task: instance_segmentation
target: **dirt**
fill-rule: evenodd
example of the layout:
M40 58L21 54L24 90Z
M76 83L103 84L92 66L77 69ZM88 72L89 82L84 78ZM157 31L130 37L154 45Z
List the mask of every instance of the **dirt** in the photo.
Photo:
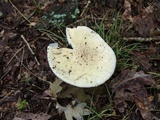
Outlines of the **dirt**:
M160 92L159 88L160 82L160 48L159 29L160 25L159 12L159 2L155 1L147 1L148 4L140 0L139 2L134 1L126 4L130 5L132 10L130 14L128 9L124 7L124 0L110 0L106 1L96 0L91 0L90 4L87 0L76 1L72 0L69 1L65 0L47 0L43 1L29 0L2 0L0 3L0 120L9 120L16 119L17 116L21 116L18 118L24 118L24 112L28 116L33 116L28 119L36 119L34 115L36 114L39 118L53 120L64 120L65 116L64 113L60 113L56 107L56 101L45 92L50 88L49 82L54 82L56 76L54 75L49 67L47 60L47 47L50 43L57 42L59 43L61 47L69 47L63 34L65 31L66 26L71 27L81 25L85 25L94 29L97 31L96 24L104 23L105 31L107 33L109 32L112 21L114 21L118 12L120 12L120 19L126 21L123 26L123 34L118 36L126 39L126 45L133 43L140 43L140 47L146 49L140 50L132 50L130 53L130 62L139 67L135 71L142 71L149 75L149 72L153 80L153 84L146 84L143 82L134 83L131 87L134 93L142 88L145 89L145 93L138 93L138 95L133 94L133 96L126 94L127 98L123 98L122 94L126 89L123 85L121 89L125 90L121 94L120 102L124 101L122 107L117 106L117 96L109 97L108 91L112 91L115 94L112 87L109 86L107 91L105 85L100 87L94 88L94 96L93 93L93 89L88 89L84 90L72 87L65 83L62 84L64 93L59 93L57 100L61 105L66 106L76 99L83 101L89 104L89 99L93 97L93 103L95 108L100 112L106 108L110 108L109 112L104 113L113 115L96 119L106 119L111 120L122 119L122 116L128 116L128 119L135 119L139 120L143 119L147 119L145 114L149 112L150 117L156 119L160 118L159 109L160 111ZM154 14L150 13L146 13L143 11L149 4L153 5L155 9ZM121 73L125 68L116 70L116 71L112 79L117 79L118 74L125 76ZM134 95L137 97L145 95L145 100L148 106L142 104L141 98L134 100ZM142 39L139 40L140 37L146 37L150 38L148 42ZM133 108L131 113L128 112L134 104L137 104ZM125 20L122 18L124 11L126 11L125 16ZM134 89L134 88L136 83L139 87ZM140 15L146 18L144 24L144 18L141 18ZM21 103L24 99L28 102ZM118 111L121 107L124 111ZM77 96L76 91L81 94ZM19 104L23 104L21 109ZM131 17L134 22L131 23ZM109 99L113 99L112 103ZM146 88L151 86L151 89ZM139 108L140 111L136 112ZM126 68L129 69L134 69L132 68Z

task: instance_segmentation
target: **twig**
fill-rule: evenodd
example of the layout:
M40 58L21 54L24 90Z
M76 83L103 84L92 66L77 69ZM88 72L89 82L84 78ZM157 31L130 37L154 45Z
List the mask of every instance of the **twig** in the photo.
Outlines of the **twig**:
M25 49L23 49L21 58L20 63L20 71L19 69L20 73L19 71L20 75L22 72L22 66L24 58ZM16 55L16 57L17 57L17 56Z
M9 70L3 74L0 79L0 81L11 71Z
M22 47L16 51L16 52L7 63L6 66L8 66L15 56L26 46L24 46Z
M14 54L11 58L7 63L5 69L10 63L17 55L25 46L26 45L23 46L19 49L15 52L17 53L14 53ZM9 70L3 74L0 79L0 81L11 71Z
M22 40L23 39L26 44L32 55L36 55L35 54L31 48L29 43L27 41L23 35L21 35Z
M10 3L19 13L27 22L31 23L25 15L19 11L19 9L13 4L11 0L9 0Z
M41 77L39 77L31 71L22 63L20 64L30 73L34 76L41 80L46 82L48 83L50 83ZM21 60L16 56L15 56L18 61L21 62Z
M35 54L30 46L30 45L27 41L23 35L21 35L21 37L26 44L31 53L31 54L35 56L35 61L36 61L39 66L41 64L39 63L37 58Z
M0 101L0 105L7 100L8 96L12 94L13 93L13 89L12 91L5 95Z
M80 15L81 18L89 5L90 5L91 1L89 0L88 1L81 14Z
M1 24L0 23L0 27L5 28L3 29L11 30L13 28L10 28Z
M145 42L156 41L160 42L160 36L155 36L157 37L149 37L145 38L139 37L123 37L123 40L130 41L134 41Z

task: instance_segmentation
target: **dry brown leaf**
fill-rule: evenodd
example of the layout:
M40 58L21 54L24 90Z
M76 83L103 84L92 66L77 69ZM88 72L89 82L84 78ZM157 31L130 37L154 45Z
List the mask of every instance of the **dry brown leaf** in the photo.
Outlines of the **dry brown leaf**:
M78 99L79 101L84 102L89 100L89 95L87 95L84 91L84 89L73 86L67 86L67 87L63 89L65 90L63 90L59 93L59 97L62 98L69 98L73 97Z
M85 108L87 104L83 102L83 103L74 104L76 103L76 101L72 101L72 105L69 104L65 107L62 106L58 103L57 102L56 108L58 109L59 113L60 113L64 112L65 114L66 120L73 120L74 117L76 120L83 120L83 116L91 114L91 111L87 109L85 109Z
M143 52L133 51L130 53L136 57L132 59L134 60L133 61L137 62L135 63L139 63L147 70L149 70L153 65L153 58L155 58L159 55L157 55L158 48L152 45L150 45L148 49L149 50L147 50Z
M49 89L45 91L45 93L53 97L53 98L57 98L57 93L59 93L62 89L63 88L59 85L63 82L59 79L57 77L53 83L50 82L50 88Z
M159 18L160 17L157 17L159 11L154 4L150 5L149 5L146 7L141 7L143 6L142 1L143 0L133 1L129 0L125 0L124 3L124 10L125 10L122 16L124 20L129 20L132 24L135 29L139 34L141 37L145 37L152 36L156 34L160 35L157 29L159 22L158 24Z
M10 40L14 39L17 35L17 34L11 31L7 31L4 30L0 31L0 52L4 51L8 44L9 40Z
M137 107L141 114L143 119L146 120L152 120L154 116L152 114L150 111L152 107L150 102L148 98L149 95L148 94L146 89L145 88L146 84L148 86L154 86L155 84L154 80L152 79L150 75L146 74L145 75L142 71L138 72L133 71L126 69L121 72L114 81L113 80L111 86L114 93L115 91L114 102L117 108L121 113L125 112L125 111L128 107L128 103L125 101L130 101L136 104Z
M125 0L124 3L124 8L125 10L122 16L124 20L128 19L132 19L131 12L131 3L127 0Z
M132 51L131 54L135 56L134 62L135 60L137 64L137 61L139 63L146 69L148 70L150 67L151 69L152 63L150 63L150 61L151 59L143 53L135 52L137 51Z
M134 26L136 31L143 37L150 36L151 32L156 28L156 25L153 14L145 14L147 15L143 15L143 17L139 16L135 16L133 19L133 26Z

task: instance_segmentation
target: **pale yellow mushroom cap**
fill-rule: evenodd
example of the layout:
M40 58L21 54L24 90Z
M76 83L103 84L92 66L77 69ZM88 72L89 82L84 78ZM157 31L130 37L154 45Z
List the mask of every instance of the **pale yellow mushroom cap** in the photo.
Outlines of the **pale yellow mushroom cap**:
M79 87L86 87L86 88L90 87L94 87L102 84L110 78L114 72L116 64L116 57L114 52L110 46L95 32L91 29L85 26L79 26L75 28L66 28L66 33L68 42L72 47L74 49L64 48L58 48L58 44L57 43L53 43L48 46L47 54L49 65L57 77L69 84Z

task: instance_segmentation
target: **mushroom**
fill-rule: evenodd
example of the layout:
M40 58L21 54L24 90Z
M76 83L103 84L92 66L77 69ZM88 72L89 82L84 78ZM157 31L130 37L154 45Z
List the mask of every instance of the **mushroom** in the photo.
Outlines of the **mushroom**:
M72 46L72 49L66 48L60 48L58 47L58 43L53 43L48 46L47 50L47 54L49 65L56 76L67 83L78 87L82 87L86 88L91 87L95 87L102 84L110 78L114 72L116 64L116 57L114 52L110 46L100 37L101 36L91 29L85 26L79 26L75 28L66 28L66 34L68 43Z

